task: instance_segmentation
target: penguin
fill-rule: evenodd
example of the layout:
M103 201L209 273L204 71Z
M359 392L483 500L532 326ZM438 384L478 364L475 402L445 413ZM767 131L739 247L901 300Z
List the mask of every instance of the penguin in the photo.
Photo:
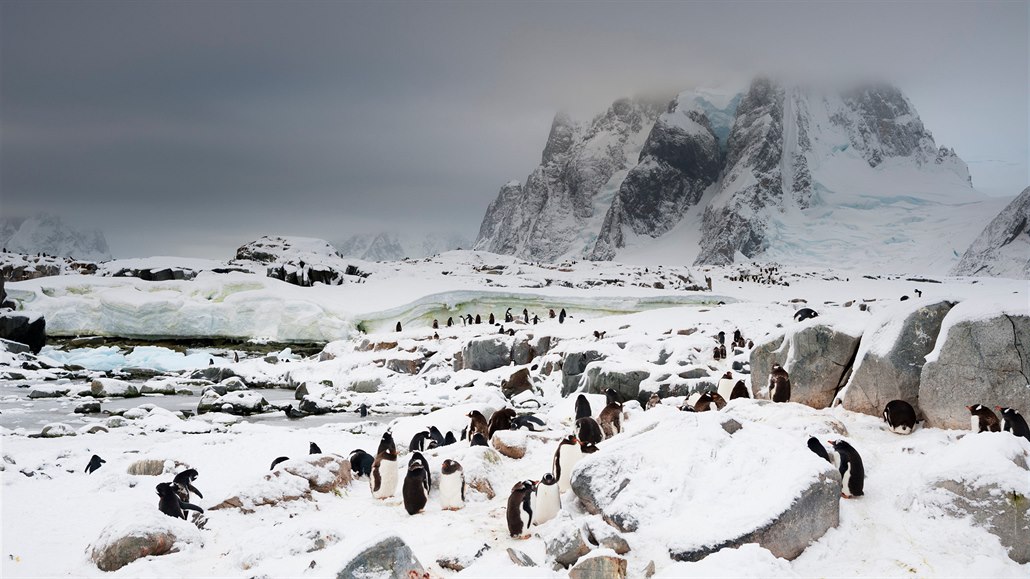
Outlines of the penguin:
M563 324L565 320L567 315L565 310L566 309L562 308L559 315L558 319L560 324Z
M465 499L465 480L462 466L456 461L448 459L443 462L441 470L441 475L439 483L439 501L442 510L458 510L464 507Z
M517 415L516 410L509 408L504 408L493 413L490 419L488 427L488 439L492 439L494 433L500 430L511 430L513 422Z
M571 473L573 468L578 461L583 458L583 453L578 440L575 436L569 435L560 442L553 458L552 468L554 476L558 480L559 492L563 493L571 488Z
M523 318L525 323L528 324L530 323L530 319L528 309L524 308L523 313Z
M715 346L713 349L713 359L715 360L719 360L720 358L720 350L719 346Z
M181 495L183 502L189 502L190 498L190 493L196 494L199 498L203 499L203 495L197 488L193 486L193 482L198 478L198 471L191 468L179 473L174 477L173 482L179 486Z
M1016 436L1025 438L1030 441L1030 430L1024 417L1016 410L1012 408L996 406L995 408L1000 412L1003 426L1002 430L1006 432L1010 432Z
M395 328L395 332L402 332L402 325L400 321L399 320L396 324Z
M730 400L738 398L750 398L750 395L744 380L738 380L734 386L731 392L730 396Z
M833 463L826 450L822 443L815 437L811 436L808 440L807 444L809 448L812 452L826 460L831 463Z
M770 399L774 402L788 402L790 399L790 383L788 373L777 363L773 363L769 379L769 385Z
M549 317L552 319L556 317L556 314L554 310L550 308L549 313Z
M513 487L507 503L507 524L510 535L514 538L528 538L528 530L533 520L532 495L535 486L533 481L526 480L518 483Z
M442 446L446 446L448 445L455 444L457 441L453 432L449 431L444 437L444 442Z
M725 343L725 333L724 331L720 331L719 333L718 331L717 339L720 345L724 345Z
M453 317L448 317L447 322L447 324L446 324L448 328L453 326Z
M622 432L623 404L616 400L617 396L613 389L609 389L605 392L608 397L608 403L600 413L598 419L598 423L603 432L605 438L609 438L617 434Z
M712 410L711 406L714 402L714 396L719 395L707 392L703 392L694 404L694 410L697 412L704 412Z
M368 408L367 404L362 403L358 408L358 412L360 417L367 417L368 413Z
M476 431L470 439L470 446L489 446L488 441L485 435L481 432Z
M834 463L838 468L842 478L842 497L849 498L864 495L864 470L862 460L858 452L846 441L839 440L837 441L829 441L835 450Z
M794 319L799 322L803 321L807 319L818 317L818 313L810 308L805 307L798 310L794 313Z
M493 313L491 312L489 316L488 322L490 325L494 325L495 323L495 318Z
M752 340L748 340L746 346L749 349L753 349L754 347L754 343Z
M318 454L322 454L322 450L320 448L316 443L310 441L309 446L309 454L311 455Z
M561 496L557 479L550 473L546 473L536 486L534 494L533 515L533 525L539 526L555 518L560 510L561 506Z
M504 319L505 323L509 323L513 322L513 317L511 313L511 309L510 307L506 309Z
M156 487L157 494L160 497L158 506L160 511L169 516L183 519L187 518L185 511L192 510L203 514L204 510L198 506L189 503L181 499L180 490L176 483L159 483Z
M356 449L349 455L349 460L352 472L357 476L370 476L375 459L374 457L362 449Z
M511 429L516 430L524 428L531 431L537 431L539 426L541 430L545 426L545 422L531 413L527 413L516 416L512 423Z
M482 320L480 315L478 314L475 316L474 323L478 325L482 323Z
M736 346L739 344L743 345L744 341L743 337L739 329L735 329L734 334L733 345Z
M891 400L885 407L883 414L883 418L890 430L896 433L905 435L909 434L914 430L917 420L915 409L908 402L901 400Z
M438 333L436 332L434 332L433 336L433 340L440 340L440 337Z
M533 324L536 325L539 323L539 316L534 314L532 321Z
M720 359L726 359L727 357L727 350L725 346L726 345L721 345L717 348L719 348L719 355Z
M684 400L678 409L685 412L697 412L693 404L692 406L686 398Z
M434 318L432 324L432 329L436 330L439 329L439 325L438 320Z
M917 297L922 297L922 291L918 289L916 289L915 288L914 293L916 293Z
M284 456L280 456L273 460L272 464L271 462L270 470L274 470L277 465L290 459L289 458L289 457Z
M445 438L441 431L434 425L429 426L429 432L430 436L437 446L445 446Z
M233 355L233 359L234 363L238 363L239 361L239 356L238 352L234 351Z
M732 372L727 370L720 379L717 385L717 391L723 398L727 400L731 399L733 390L735 383Z
M661 397L656 393L652 393L649 398L645 406L645 410L650 410L656 406L661 404Z
M98 456L99 455L94 454L85 468L84 473L91 474L102 466L107 461Z
M432 440L430 431L425 430L417 433L413 436L409 444L408 452L421 451L426 450L430 441Z
M980 404L965 407L970 411L971 417L971 428L974 433L978 433L987 431L996 432L1000 432L1000 424L999 420L992 410Z
M604 440L604 434L601 429L600 426L594 418L588 416L577 420L575 424L576 436L581 442L587 444L591 443L595 444Z
M468 432L470 439L476 432L481 433L488 441L489 429L488 422L484 415L477 410L469 411L466 416L470 419L470 423Z
M426 505L428 501L429 490L426 477L427 472L425 466L420 462L414 461L409 464L402 486L402 495L404 507L409 515L414 515L421 511Z
M294 408L292 404L286 406L283 410L285 414L289 419L293 420L303 418L309 415L308 413Z
M372 467L372 472L369 480L373 497L379 499L385 499L395 495L397 484L398 472L396 447L389 429L384 435L380 443L378 452Z
M592 416L592 410L588 400L584 394L579 394L575 404L575 416L576 420L586 417Z
M421 452L415 451L409 460L409 467L413 464L420 463L424 469L424 473L427 488L431 488L431 472L429 464L427 460Z

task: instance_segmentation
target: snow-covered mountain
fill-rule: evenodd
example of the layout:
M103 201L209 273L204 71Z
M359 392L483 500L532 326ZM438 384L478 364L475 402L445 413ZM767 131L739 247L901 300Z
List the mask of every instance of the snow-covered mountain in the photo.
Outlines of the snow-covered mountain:
M746 259L813 265L943 273L952 267L974 237L1000 209L1002 201L983 197L973 189L966 164L950 149L938 146L908 99L894 86L879 84L843 90L784 84L759 78L739 95L692 90L679 94L654 120L641 109L635 125L614 126L616 105L583 131L562 116L556 117L541 163L524 185L508 182L486 212L475 247L547 262L574 256L636 262L726 264ZM593 172L589 197L575 196L569 182L584 166L610 169ZM614 130L604 135L619 147L590 147L605 119Z
M430 233L423 235L389 232L382 232L377 234L358 234L333 244L341 255L359 258L368 261L395 261L407 258L418 259L457 249L468 249L472 243L465 237L455 233Z
M1028 187L996 216L965 252L953 271L954 275L1009 277L1020 279L1030 279L1030 187Z
M0 245L13 253L34 254L41 252L55 256L96 261L108 260L112 258L104 235L99 229L81 230L67 224L58 216L47 213L39 213L23 220L8 218L0 219Z

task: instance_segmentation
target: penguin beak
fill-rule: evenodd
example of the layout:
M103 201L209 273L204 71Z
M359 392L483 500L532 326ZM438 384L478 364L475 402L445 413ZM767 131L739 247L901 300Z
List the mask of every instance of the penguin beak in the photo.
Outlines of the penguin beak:
M998 404L997 406L996 404L995 409L1000 412L1001 410L1001 408Z
M968 406L965 406L966 409L970 411L972 410L972 407L967 405Z
M573 436L572 439L573 443L579 443L579 441L577 437Z

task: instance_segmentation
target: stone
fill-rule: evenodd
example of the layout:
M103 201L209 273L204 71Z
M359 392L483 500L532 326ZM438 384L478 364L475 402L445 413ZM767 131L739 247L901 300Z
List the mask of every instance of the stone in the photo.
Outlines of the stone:
M169 461L152 459L144 459L135 461L128 466L127 473L131 475L144 476L160 476L166 472L165 465ZM177 465L180 464L176 462L173 464ZM172 468L167 471L171 472Z
M506 552L513 563L518 566L523 567L535 567L536 563L524 552L511 548L507 548Z
M66 436L75 436L75 431L69 425L62 423L54 423L44 426L39 436L42 438L56 438Z
M870 329L866 331L856 359L856 364L851 377L839 397L845 409L876 416L881 415L887 403L893 400L903 400L918 409L920 375L927 355L933 350L944 318L954 305L954 302L941 301L921 306L914 310L901 310L903 306L886 310L878 314ZM884 339L880 334L897 333L891 344L879 344ZM905 316L900 328L896 328L895 319Z
M98 378L92 381L90 389L92 396L99 398L110 397L122 397L127 398L138 397L141 395L136 386L130 383L119 380L106 378Z
M425 362L425 358L393 358L386 360L385 367L390 370L399 373L414 375L418 374Z
M624 579L627 575L627 560L621 557L617 557L605 555L599 555L580 560L576 565L569 570L569 579Z
M98 402L89 402L78 406L74 409L74 413L79 414L93 414L101 412L101 404Z
M774 362L781 364L790 375L791 391L791 401L808 405L814 408L827 408L831 405L839 389L846 381L858 348L861 336L823 324L814 324L799 327L755 347L750 356L750 365L752 372L752 389L757 397L767 397L769 373Z
M253 513L257 507L275 505L297 500L311 500L313 492L324 493L336 492L345 488L352 481L349 459L333 454L317 454L282 462L270 473L263 475L262 480L251 485L236 495L225 500L214 506L209 510L219 510L233 508L238 509L244 513Z
M101 571L109 572L115 571L138 559L153 556L159 556L178 551L180 545L195 544L203 545L203 538L195 525L184 520L167 516L156 509L149 509L145 512L138 512L129 517L124 517L113 522L103 529L98 539L86 548L91 560Z
M219 385L225 388L226 392L233 392L247 390L248 388L245 382L239 376L233 376L221 381Z
M228 367L218 366L208 366L193 371L190 375L190 379L201 379L216 383L219 383L226 379L236 375L234 371Z
M220 397L215 390L206 390L198 403L197 414L203 414L209 412L222 412L238 416L244 416L264 412L269 409L269 403L258 393L251 391L244 391L230 392Z
M925 417L927 426L942 428L969 429L969 414L964 406L980 403L991 406L996 405L1019 408L1026 412L1026 402L1030 396L1030 315L998 315L990 318L958 321L938 337L937 357L926 362L920 374L918 407ZM958 304L949 315L954 315L966 304Z
M469 488L484 495L488 499L492 500L496 495L492 485L488 479L479 477L473 477L467 479L466 483Z
M602 365L597 364L589 366L585 373L582 390L587 393L604 394L608 388L612 388L626 400L636 400L642 404L646 403L646 397L641 398L640 383L649 377L650 373L645 370L641 370L630 367L614 367L609 364ZM647 397L651 396L649 391Z
M574 564L583 556L590 552L591 548L581 524L574 520L567 514L562 512L558 518L548 523L546 531L542 536L548 560L552 561L556 564L566 568Z
M349 389L354 392L361 393L373 393L378 392L379 388L383 385L382 379L378 377L355 380L349 383Z
M39 385L32 388L26 396L30 399L59 398L68 395L70 391L69 387L53 385Z
M587 537L590 543L604 548L613 550L617 555L624 555L630 551L630 546L624 537L612 527L608 525L599 517L594 516L587 519L586 524Z
M491 445L501 454L510 458L516 459L520 459L525 456L528 439L525 432L520 431L502 430L495 432L490 441Z
M437 559L437 564L442 568L457 572L462 571L485 553L491 549L490 545L484 543L477 547L470 545L472 549L466 549L462 552L458 554L441 557Z
M511 374L509 378L502 380L501 387L502 394L509 399L510 399L521 393L532 389L532 382L530 379L530 373L528 368L523 368Z
M26 353L31 352L31 348L26 344L19 342L0 338L0 351L5 351L13 354Z
M464 368L481 371L489 371L509 365L512 361L512 351L515 338L507 336L490 336L472 339L464 345L461 352Z
M20 311L1 311L0 316L0 338L26 345L32 353L37 354L46 344L46 323L43 315Z
M372 577L398 579L410 579L409 572L416 571L416 576L421 577L425 570L408 545L397 536L390 536L365 548L352 558L337 574L337 579L351 579L357 577Z

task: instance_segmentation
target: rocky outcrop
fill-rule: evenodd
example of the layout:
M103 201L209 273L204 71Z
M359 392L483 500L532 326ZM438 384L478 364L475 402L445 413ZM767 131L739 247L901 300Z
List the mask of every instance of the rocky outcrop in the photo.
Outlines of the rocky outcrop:
M561 367L562 379L562 396L566 396L580 387L581 382L587 365L593 362L605 359L605 355L595 350L586 350L584 351L575 351L566 353L563 358Z
M503 367L511 363L514 338L508 337L489 336L470 340L462 347L462 357L464 368L481 371L488 371Z
M981 403L992 407L996 405L1023 408L1030 397L1030 316L1001 314L986 318L968 314L976 305L964 302L952 309L945 321L935 349L929 355L920 375L919 394L919 407L931 427L969 429L969 414L964 406Z
M1020 279L1030 279L1030 187L1028 187L997 215L967 249L952 271L953 275L1005 277Z
M337 574L337 579L349 579L359 577L374 577L396 579L408 579L412 576L421 577L425 570L410 548L403 540L396 536L390 536L375 543L363 549L350 560Z
M588 367L585 373L582 390L587 393L604 394L608 388L612 388L626 400L637 400L644 404L650 392L643 395L640 390L640 384L650 376L650 372L630 367L613 367L607 364L595 364Z
M357 264L339 254L327 241L313 238L269 236L265 236L238 248L234 259L230 261L230 265L243 266L265 266L267 275L294 285L307 287L315 284L336 285L362 277L367 277L368 273L360 270Z
M310 499L313 492L328 493L344 489L351 481L350 459L330 454L319 454L281 462L271 473L264 475L261 482L252 485L238 494L212 507L211 510L235 508L245 513L252 513L257 507L282 504L289 501Z
M627 575L627 561L625 558L606 555L599 555L580 560L578 563L569 570L569 579L593 579L597 578L616 579L624 579Z
M3 310L0 314L0 338L27 345L32 353L38 354L46 343L46 321L42 315L21 311L16 312Z
M197 527L187 521L167 516L156 509L149 509L145 511L135 512L129 516L119 517L101 531L100 536L87 547L90 559L101 570L106 572L115 571L138 559L151 556L159 556L178 551L180 547L189 544L203 545L203 539Z
M587 535L582 524L567 516L563 516L547 524L546 533L542 536L548 560L561 567L568 567L574 564L583 556L590 552L591 548L587 540Z
M831 405L838 390L848 377L861 337L859 333L816 323L797 328L756 346L750 357L753 390L757 397L768 396L767 389L770 370L773 363L780 363L790 375L791 389L791 401L818 408L825 408Z
M209 412L223 412L234 415L243 416L264 412L269 409L269 404L258 392L244 391L229 392L220 396L216 390L210 388L203 393L198 405L197 414L203 414Z
M138 388L134 384L120 380L105 378L99 378L92 381L90 388L91 395L98 398L115 397L133 398L141 395Z

